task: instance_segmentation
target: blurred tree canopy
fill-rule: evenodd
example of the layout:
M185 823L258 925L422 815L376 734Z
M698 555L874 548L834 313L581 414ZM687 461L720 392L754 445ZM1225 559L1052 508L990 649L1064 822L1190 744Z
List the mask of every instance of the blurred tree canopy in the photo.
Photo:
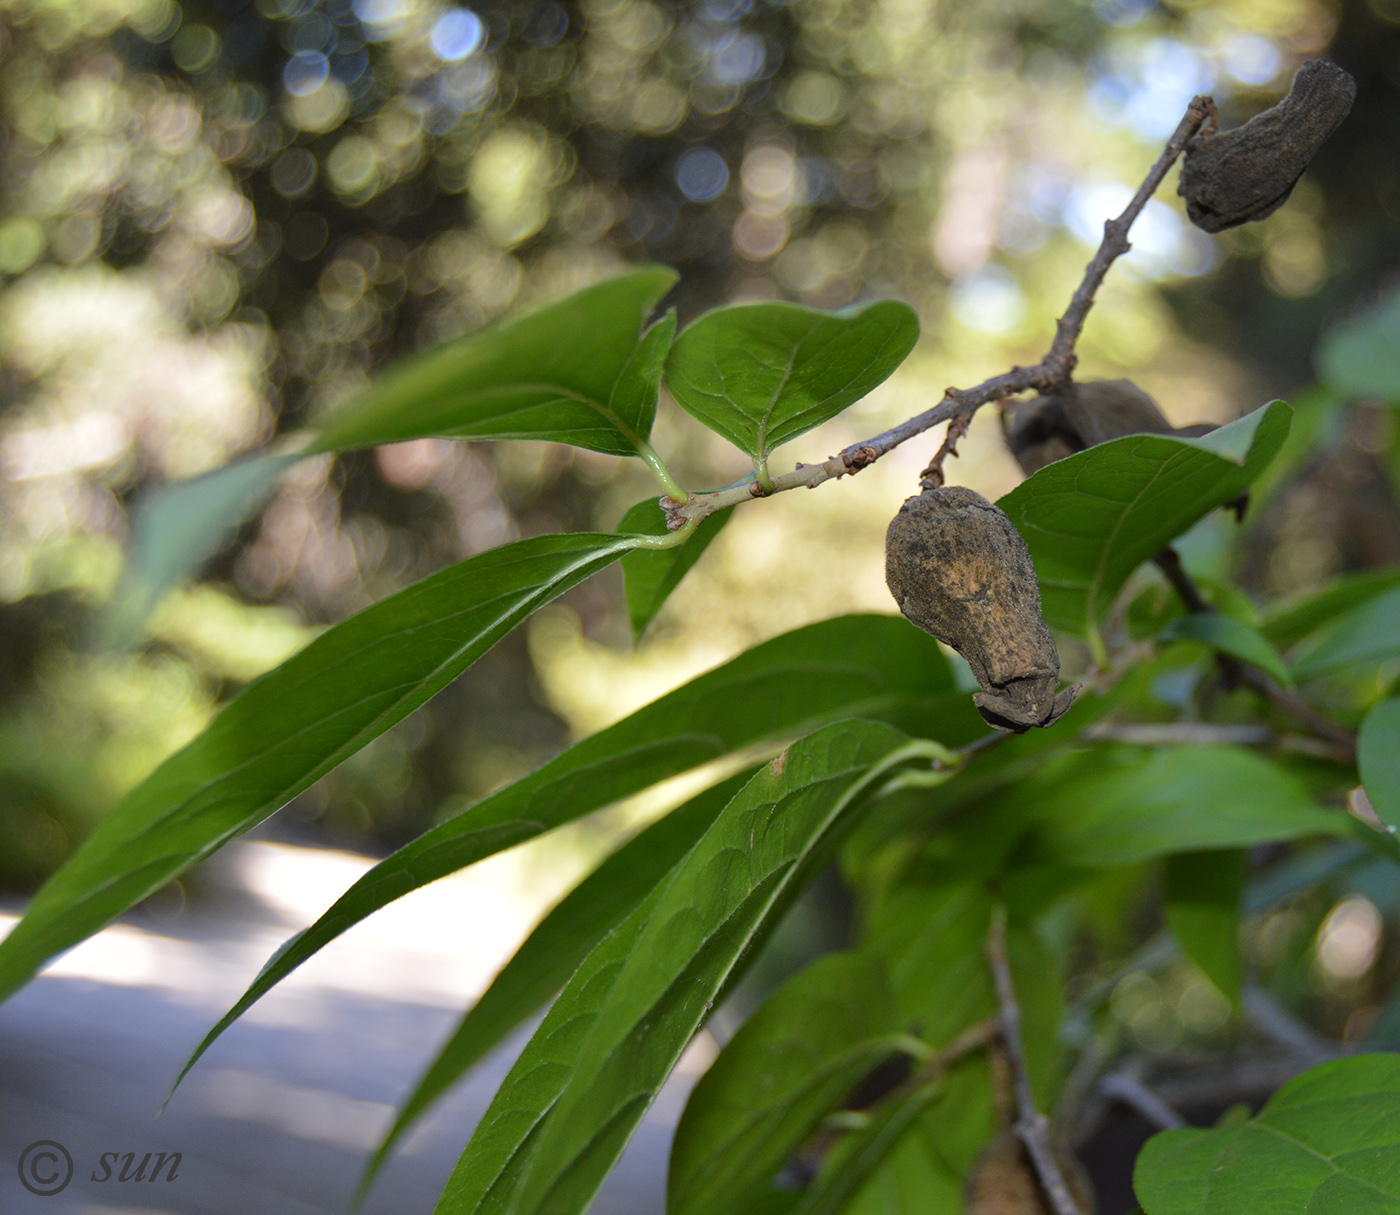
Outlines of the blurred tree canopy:
M1107 215L1118 210L1193 93L1213 92L1229 126L1274 101L1302 59L1329 54L1358 78L1357 107L1282 212L1215 242L1188 226L1174 195L1150 203L1080 347L1090 372L1139 378L1176 422L1228 418L1311 382L1310 351L1323 325L1376 297L1400 256L1400 5L1393 0L788 0L442 3L406 0L0 0L0 888L32 889L124 788L199 729L228 693L302 645L314 630L438 566L523 534L611 525L646 486L611 458L538 445L415 443L301 465L195 586L164 602L139 653L105 654L88 643L90 617L115 584L132 505L148 485L205 472L336 405L385 362L644 260L678 266L681 320L734 298L790 298L827 309L882 295L908 300L922 317L924 343L893 389L848 423L877 428L1041 345ZM571 700L549 672L585 639L626 636L616 583L601 578L495 650L454 688L302 798L290 818L344 839L393 844L535 763L577 731L619 714L632 695L606 661L570 668ZM1248 577L1275 592L1399 557L1390 415L1354 409L1262 519ZM889 496L855 519L849 494L805 534L744 532L727 560L751 572L823 541L822 525L852 529L848 552L883 528ZM688 484L720 484L741 472L700 430L672 420L661 432ZM744 635L788 628L777 603L741 605L742 588L723 607ZM667 663L704 663L680 604L659 628ZM1005 467L968 464L968 479L1006 477Z

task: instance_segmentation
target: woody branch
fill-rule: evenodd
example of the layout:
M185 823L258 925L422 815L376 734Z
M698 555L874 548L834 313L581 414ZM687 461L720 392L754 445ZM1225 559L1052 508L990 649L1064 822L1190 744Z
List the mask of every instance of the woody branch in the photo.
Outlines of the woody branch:
M662 498L672 531L739 502L797 488L813 488L829 480L859 472L901 444L942 423L959 419L965 424L984 404L1033 389L1049 393L1069 383L1076 361L1074 350L1097 292L1113 262L1131 248L1127 233L1191 138L1216 117L1212 98L1201 96L1194 98L1163 150L1122 214L1105 222L1103 238L1057 327L1050 350L1038 364L1017 367L968 389L947 388L939 404L878 435L851 445L819 465L798 465L793 471L773 477L771 490L750 479L714 493L692 494L684 504Z

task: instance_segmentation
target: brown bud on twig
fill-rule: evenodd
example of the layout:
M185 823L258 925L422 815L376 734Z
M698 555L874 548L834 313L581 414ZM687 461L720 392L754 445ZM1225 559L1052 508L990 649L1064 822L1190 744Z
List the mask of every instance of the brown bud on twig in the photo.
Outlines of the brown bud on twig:
M1235 130L1207 137L1196 136L1186 147L1178 192L1186 200L1189 219L1200 229L1213 233L1269 216L1285 202L1318 150L1348 115L1356 94L1355 80L1341 68L1318 59L1304 63L1296 73L1288 96Z
M1069 384L1052 396L1040 396L1019 404L1003 414L1003 425L1008 446L1028 476L1053 462L1104 441L1140 433L1197 437L1216 428L1211 423L1173 428L1152 398L1127 379Z
M1053 1209L1045 1197L1020 1140L1010 1128L1002 1128L977 1158L967 1176L964 1197L966 1215L1053 1215ZM1091 1186L1086 1173L1075 1159L1056 1152L1056 1160L1080 1211L1091 1212L1094 1208Z
M959 487L931 489L906 501L888 527L886 573L890 590L907 619L963 654L983 691L974 695L974 703L990 725L1019 733L1031 727L1052 725L1069 709L1078 687L1056 695L1060 665L1054 642L1040 614L1040 595L1035 570L1024 539L1001 510L971 490Z

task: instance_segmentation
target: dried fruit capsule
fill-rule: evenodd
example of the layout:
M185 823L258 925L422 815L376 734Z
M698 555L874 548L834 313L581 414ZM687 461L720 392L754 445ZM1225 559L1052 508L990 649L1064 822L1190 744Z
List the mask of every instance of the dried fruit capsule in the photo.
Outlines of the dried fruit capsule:
M1189 218L1198 228L1212 233L1269 216L1285 202L1318 150L1348 115L1356 94L1355 80L1343 69L1319 59L1302 64L1295 76L1288 96L1235 130L1207 137L1196 136L1186 147L1178 192L1186 201Z
M963 654L983 691L974 695L974 702L990 725L1017 732L1054 723L1069 707L1078 688L1056 695L1060 663L1054 642L1040 615L1040 593L1033 564L1024 540L1003 511L973 491L960 487L941 487L908 499L888 527L886 542L886 578L892 594L907 619Z
M1006 423L1006 441L1027 476L1048 464L1098 443L1132 434L1149 433L1196 437L1216 428L1208 423L1174 429L1150 396L1127 379L1073 383L1054 396L1039 396L1016 406Z

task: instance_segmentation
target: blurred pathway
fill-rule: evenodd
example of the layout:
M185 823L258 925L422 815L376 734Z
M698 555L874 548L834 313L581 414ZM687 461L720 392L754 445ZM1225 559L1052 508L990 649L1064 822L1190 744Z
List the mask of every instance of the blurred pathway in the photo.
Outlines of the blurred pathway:
M0 1215L316 1215L343 1212L364 1161L433 1051L539 914L541 900L516 897L512 874L499 869L441 882L357 927L259 1003L214 1046L186 1080L163 1117L155 1116L182 1061L281 941L307 923L368 864L362 858L268 844L242 844L228 850L220 871L225 896L217 914L188 912L163 924L141 912L74 950L0 1009ZM523 1031L487 1060L406 1139L364 1208L368 1215L428 1215L464 1143L529 1032ZM593 1208L594 1215L661 1215L669 1136L702 1060L689 1056L651 1111ZM61 1143L74 1160L73 1179L60 1194L39 1197L23 1188L16 1168L26 1146L41 1139ZM109 1179L101 1182L103 1153L180 1152L176 1180L118 1182L119 1158ZM20 909L0 906L0 935Z

